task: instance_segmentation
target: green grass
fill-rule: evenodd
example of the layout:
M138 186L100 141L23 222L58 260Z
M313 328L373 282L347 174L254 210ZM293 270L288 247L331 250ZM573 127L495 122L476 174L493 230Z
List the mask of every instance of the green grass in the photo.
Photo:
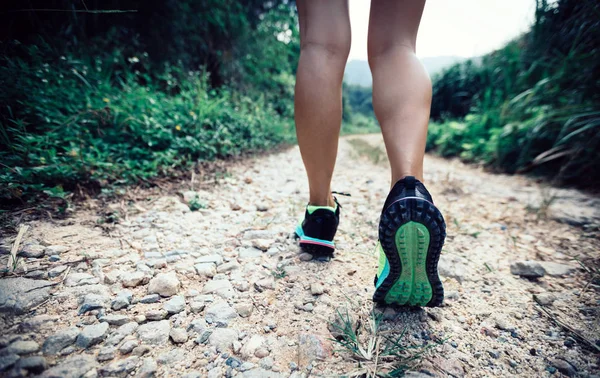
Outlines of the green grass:
M125 185L150 182L153 178L173 176L191 168L198 162L239 155L244 152L270 149L279 144L295 140L290 118L280 116L266 101L223 89L217 91L208 87L206 75L201 71L185 71L180 67L167 64L161 72L150 74L151 68L144 55L127 58L117 51L92 58L69 55L54 59L51 54L37 47L30 47L24 52L27 58L0 57L0 72L4 86L0 99L3 106L0 110L0 184L0 199L9 203L23 203L41 197L65 198L73 191L88 188L115 188Z
M502 48L479 59L456 65L434 78L432 116L437 121L430 125L426 148L445 156L458 156L465 161L482 163L497 170L512 173L533 173L546 176L555 183L595 188L600 184L600 95L597 89L600 78L600 50L596 48L600 33L600 3L592 0L560 0L556 2L537 1L535 22L530 31Z

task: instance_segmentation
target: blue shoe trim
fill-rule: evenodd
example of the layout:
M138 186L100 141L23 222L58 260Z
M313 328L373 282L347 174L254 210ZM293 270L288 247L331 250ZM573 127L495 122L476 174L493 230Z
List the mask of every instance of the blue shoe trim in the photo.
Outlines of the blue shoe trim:
M386 257L384 268L381 274L378 278L378 280L375 287L378 288L383 282L387 277L389 275L390 269L389 263Z
M301 241L310 241L330 246L334 249L335 245L333 241L326 240L315 238L310 237L305 235L301 225L298 225L295 232L297 234Z

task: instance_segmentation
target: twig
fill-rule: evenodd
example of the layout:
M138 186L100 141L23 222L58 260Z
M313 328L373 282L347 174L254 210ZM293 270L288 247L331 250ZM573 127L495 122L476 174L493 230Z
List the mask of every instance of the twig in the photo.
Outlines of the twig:
M22 225L24 226L20 226L19 232L11 249L10 255L7 264L7 268L9 269L14 265L17 260L16 259L16 254L18 250L20 244L24 235L27 231L29 227L28 225Z
M559 326L575 335L579 339L593 349L598 352L600 352L600 347L595 344L582 335L577 331L568 325L564 323L555 316L549 311L539 302L537 298L534 298L535 301L547 316Z

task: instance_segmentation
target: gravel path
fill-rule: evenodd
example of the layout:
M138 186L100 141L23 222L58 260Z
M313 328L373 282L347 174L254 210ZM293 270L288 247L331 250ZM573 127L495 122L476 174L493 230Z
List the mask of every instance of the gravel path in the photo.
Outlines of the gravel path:
M600 200L569 189L545 189L529 178L493 175L460 163L427 156L425 182L446 218L448 235L439 267L447 295L443 307L432 309L373 308L371 297L377 258L373 255L379 211L389 188L389 175L379 135L343 138L332 189L353 194L339 199L343 207L335 258L329 262L315 261L300 253L290 234L302 213L306 200L307 187L298 148L236 164L211 188L190 192L188 183L181 183L181 195L152 195L133 203L114 203L110 207L123 215L115 227L99 227L98 204L91 200L66 221L32 223L20 247L17 270L0 278L0 376L85 377L173 377L302 377L381 373L406 363L411 377L570 376L592 377L599 372L600 324L600 286L573 257L577 256L590 270L599 260ZM341 325L339 313L358 333L363 352L352 353L332 340L349 340L334 325ZM398 340L405 349L392 358L382 355L391 350L387 340ZM369 331L369 318L381 319L376 331ZM376 343L371 357L368 352L369 337ZM6 247L0 263L7 266Z

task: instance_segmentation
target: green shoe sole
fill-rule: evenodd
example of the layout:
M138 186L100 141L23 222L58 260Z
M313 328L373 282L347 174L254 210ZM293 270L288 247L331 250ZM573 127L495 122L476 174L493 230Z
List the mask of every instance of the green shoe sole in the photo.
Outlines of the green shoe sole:
M442 215L436 207L427 201L413 197L409 199L401 200L391 205L382 215L379 231L380 243L389 264L389 273L376 289L373 298L375 302L389 304L413 306L439 306L443 301L443 287L437 272L437 265L445 237L445 225Z

